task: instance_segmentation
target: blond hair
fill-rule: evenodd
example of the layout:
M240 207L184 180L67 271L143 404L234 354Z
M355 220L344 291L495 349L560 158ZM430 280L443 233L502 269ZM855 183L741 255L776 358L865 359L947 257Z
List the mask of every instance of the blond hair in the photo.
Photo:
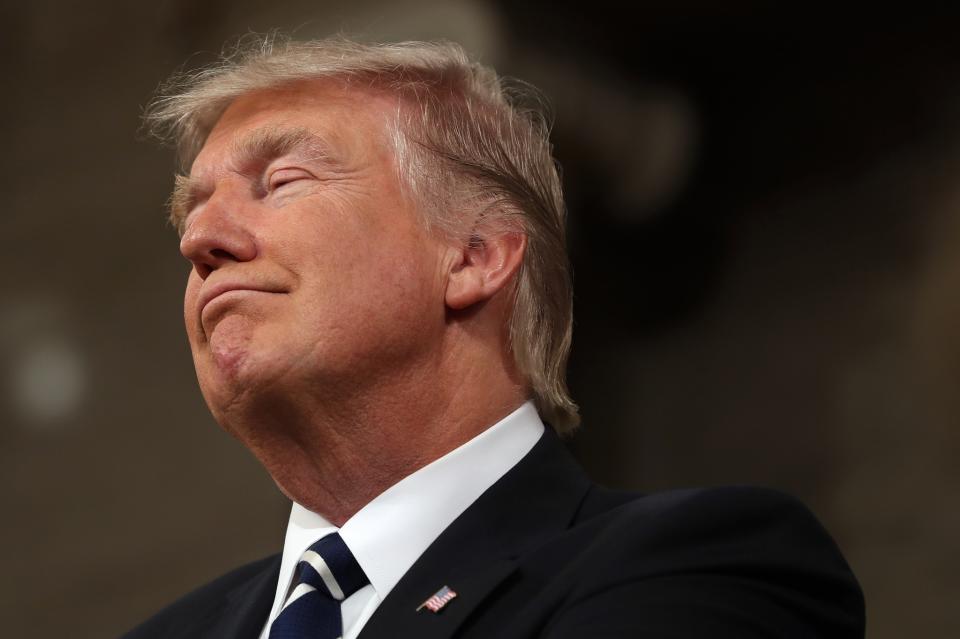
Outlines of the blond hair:
M506 82L490 68L472 61L460 46L450 43L362 44L340 37L302 43L273 36L248 36L222 54L218 63L197 71L177 74L163 85L145 112L145 121L153 133L175 144L183 167L190 166L216 122L233 100L248 93L307 80L330 79L399 96L402 106L391 132L402 183L423 206L426 223L454 236L472 236L479 226L521 229L527 236L527 246L514 289L515 299L509 325L509 344L517 369L527 379L540 414L559 431L568 431L579 423L578 408L568 394L565 377L572 332L572 286L565 244L565 211L560 180L549 139L549 121L542 99L530 85Z

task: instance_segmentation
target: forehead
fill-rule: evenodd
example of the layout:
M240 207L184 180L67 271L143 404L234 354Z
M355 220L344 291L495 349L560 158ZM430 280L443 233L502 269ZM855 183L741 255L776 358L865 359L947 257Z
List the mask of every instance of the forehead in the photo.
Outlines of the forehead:
M386 147L388 129L396 115L397 101L384 93L357 87L349 87L340 82L312 80L246 93L232 101L216 122L193 163L190 174L195 174L245 152L249 152L268 131L307 131L331 147L352 155L357 153Z

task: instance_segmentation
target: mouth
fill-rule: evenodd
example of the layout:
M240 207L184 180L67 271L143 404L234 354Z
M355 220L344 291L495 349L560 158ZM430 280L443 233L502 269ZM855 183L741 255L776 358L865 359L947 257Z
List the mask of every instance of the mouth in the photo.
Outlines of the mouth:
M202 316L210 305L216 301L254 293L279 293L284 292L279 290L245 284L233 283L219 283L201 292L197 305L198 310L198 314Z

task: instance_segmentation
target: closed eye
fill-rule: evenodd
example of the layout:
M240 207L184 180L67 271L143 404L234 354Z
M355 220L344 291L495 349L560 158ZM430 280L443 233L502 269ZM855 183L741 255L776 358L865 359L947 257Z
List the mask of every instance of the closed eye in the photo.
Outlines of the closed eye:
M268 191L272 192L299 181L312 179L313 175L307 171L302 169L279 169L269 174L267 183Z

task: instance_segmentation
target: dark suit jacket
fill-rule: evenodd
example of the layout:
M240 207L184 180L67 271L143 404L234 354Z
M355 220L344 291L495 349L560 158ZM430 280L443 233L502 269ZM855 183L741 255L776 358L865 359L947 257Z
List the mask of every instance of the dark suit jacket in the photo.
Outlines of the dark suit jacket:
M531 452L445 530L386 597L360 634L360 639L401 638L527 638L566 639L640 637L651 639L701 637L864 637L864 604L859 586L833 541L802 504L778 492L746 487L673 491L645 496L609 491L591 483L549 429ZM127 639L168 638L257 638L272 604L280 565L279 554L239 569L184 597L127 635ZM417 606L446 584L459 595L436 614Z

